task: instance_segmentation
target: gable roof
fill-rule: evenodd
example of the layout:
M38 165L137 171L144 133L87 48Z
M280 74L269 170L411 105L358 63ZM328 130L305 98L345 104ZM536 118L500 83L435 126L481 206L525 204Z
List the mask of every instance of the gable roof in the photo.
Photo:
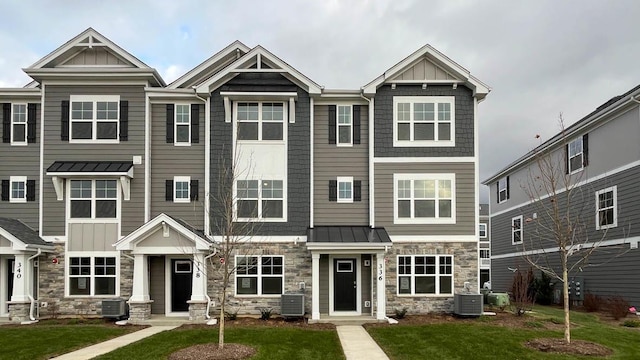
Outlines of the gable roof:
M118 241L114 245L117 250L133 250L138 242L144 239L154 232L159 227L166 224L186 238L194 240L195 248L199 250L208 250L213 243L205 237L203 231L199 230L182 220L168 215L164 213L162 213Z
M392 83L396 82L395 78L404 71L426 59L443 69L452 76L452 79L443 81L449 83L456 83L461 82L468 87L473 90L475 96L481 101L491 90L491 88L469 73L469 71L440 52L430 45L428 43L386 71L381 75L361 88L363 92L370 95L376 93L377 88L385 83ZM416 80L416 83L430 83L430 81L425 79L420 81Z
M16 219L0 217L0 235L6 238L13 243L14 248L17 248L21 250L25 250L28 248L37 248L53 250L53 246L44 241L38 234L38 232L29 227L21 221Z

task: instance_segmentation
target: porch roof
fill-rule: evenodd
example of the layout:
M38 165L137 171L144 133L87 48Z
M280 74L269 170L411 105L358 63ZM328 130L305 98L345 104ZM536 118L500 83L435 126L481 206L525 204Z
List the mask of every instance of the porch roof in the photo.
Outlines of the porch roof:
M129 175L129 172L133 166L133 161L56 161L47 168L47 174L50 175L74 173L82 174L105 173L111 173L116 174Z
M390 245L392 241L384 228L372 228L368 226L317 226L307 230L307 243L323 243L346 244L358 244L362 245L366 244Z
M53 249L52 245L44 241L39 235L37 231L31 228L18 219L0 217L0 235L15 243L16 239L20 243L24 244L25 247L48 249Z

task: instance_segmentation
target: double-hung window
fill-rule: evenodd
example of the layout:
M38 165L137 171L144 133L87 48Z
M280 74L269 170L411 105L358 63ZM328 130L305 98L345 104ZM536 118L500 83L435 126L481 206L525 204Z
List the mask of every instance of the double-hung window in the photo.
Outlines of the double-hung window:
M453 256L449 255L431 255L427 256L419 255L409 255L405 256L398 256L397 275L397 291L398 295L453 295Z
M568 144L568 162L567 166L568 166L569 173L573 173L579 171L583 169L583 137L579 137Z
M175 120L174 124L175 128L175 145L189 145L191 138L191 106L188 104L176 104L175 111Z
M27 145L27 104L12 104L11 127L11 145Z
M70 116L70 134L69 139L73 142L92 142L96 141L105 142L118 142L119 120L119 95L91 96L84 96L72 95L70 98L71 107Z
M235 105L236 109L237 131L237 138L239 141L264 140L273 141L284 140L284 131L285 107L283 102L240 102Z
M617 186L613 186L596 192L596 216L595 220L596 226L596 230L599 230L617 227Z
M487 224L485 223L479 223L479 236L481 240L482 241L486 241L487 237Z
M455 98L451 96L409 96L405 97L394 97L394 146L455 146Z
M344 202L349 203L354 201L353 193L353 177L337 177L337 202Z
M117 180L69 180L69 217L72 219L117 219L118 197L118 187Z
M521 215L513 218L512 217L511 224L512 244L519 244L523 242L523 216Z
M455 223L455 174L394 174L395 193L394 210L394 222L400 224L420 224L443 223Z
M499 204L506 201L509 197L509 177L505 177L497 181L497 192L498 196L497 200Z
M238 180L236 184L237 204L237 217L241 220L266 219L273 220L280 220L284 219L284 213L285 209L284 202L283 180Z
M24 176L10 176L10 194L9 201L14 203L27 202L27 178Z
M352 109L352 105L337 105L337 145L348 146L352 145L353 124Z
M190 194L190 177L180 176L176 176L174 179L174 197L173 202L190 202L191 197Z
M69 283L68 292L70 296L102 296L104 295L113 296L117 295L117 272L118 266L116 257L110 256L80 256L76 257L69 257L68 262Z
M236 295L279 295L283 293L284 275L284 256L236 256Z

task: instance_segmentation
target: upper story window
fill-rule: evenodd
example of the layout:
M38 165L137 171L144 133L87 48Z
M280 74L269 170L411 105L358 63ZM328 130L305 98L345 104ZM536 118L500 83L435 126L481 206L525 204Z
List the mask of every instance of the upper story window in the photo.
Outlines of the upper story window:
M283 184L283 180L238 180L236 184L237 202L237 218L242 221L258 219L272 220L284 220L285 206Z
M394 210L395 216L394 223L407 224L455 223L455 174L394 174L395 193Z
M617 227L617 186L613 186L596 192L596 230L612 228Z
M455 98L451 96L410 96L406 97L394 97L394 146L455 146L454 133L455 135Z
M187 104L177 104L175 109L175 145L189 145L191 138L191 106Z
M353 122L352 121L352 109L351 105L337 105L337 140L338 138L337 145L345 145L349 146L352 145Z
M482 241L486 241L487 237L487 224L485 223L479 223L479 236L481 240Z
M10 202L27 202L27 178L24 176L10 176Z
M27 104L12 104L11 129L11 145L20 145L27 144Z
M428 294L437 295L449 295L453 294L453 256L447 255L426 256L410 255L408 256L398 256L397 287L397 291L398 295L424 295Z
M520 216L512 218L511 225L512 244L518 244L522 243L523 239L523 217L521 214Z
M36 143L36 120L37 104L33 103L28 104L24 103L3 103L1 110L0 117L2 120L2 143L9 143L13 146L25 146L29 143Z
M118 187L117 180L69 180L69 218L74 219L116 219L118 216Z
M581 170L588 165L588 133L582 136L575 139L566 145L566 173L570 173L569 174L577 172Z
M235 104L237 125L237 139L240 141L263 140L284 140L285 103L281 102L239 102Z
M190 177L176 176L174 179L174 197L173 202L190 202Z
M120 113L119 108L119 101L120 99L118 95L100 96L82 96L72 95L70 98L70 121L69 138L71 142L118 142Z
M354 197L353 194L353 177L338 177L337 180L337 202L353 202Z
M497 202L500 203L507 201L509 198L509 178L507 175L507 177L500 179L497 183Z

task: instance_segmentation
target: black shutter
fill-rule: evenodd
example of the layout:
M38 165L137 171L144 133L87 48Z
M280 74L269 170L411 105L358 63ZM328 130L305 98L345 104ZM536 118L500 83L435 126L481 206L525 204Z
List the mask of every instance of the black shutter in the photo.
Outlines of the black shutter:
M3 106L3 143L10 143L11 139L11 103L4 103Z
M509 176L507 176L506 179L506 199L509 199L510 197L510 187Z
M589 158L588 139L588 132L587 134L583 135L583 166L587 167L586 166L589 164Z
M35 191L36 191L35 184L35 180L27 180L26 185L26 200L29 201L34 201L36 200Z
M191 180L190 183L190 200L193 201L198 201L198 196L199 188L198 190L199 185L199 181L197 180Z
M61 140L64 141L68 141L69 139L69 101L64 99L61 103Z
M166 107L166 143L173 143L174 141L174 105L172 104L167 104Z
M568 174L569 174L569 145L567 145L569 144L565 145L565 162L564 160L565 168L565 173Z
M360 105L353 105L353 144L360 144L361 142L361 109Z
M27 143L36 143L36 121L37 107L35 103L28 103L27 132Z
M2 180L1 185L1 200L4 201L9 201L9 184L10 184L9 180Z
M337 201L337 180L330 180L329 183L329 201Z
M199 143L199 106L201 105L196 104L192 104L191 107L191 143Z
M354 190L353 196L353 200L358 202L361 201L362 198L361 193L361 180L354 180L353 185L353 192Z
M165 200L168 201L173 201L173 180L166 180L165 183L166 191L165 196Z
M499 179L496 183L496 195L497 195L496 199L496 203L500 203L500 183Z
M128 101L120 101L120 133L119 135L120 141L128 141Z
M328 108L328 130L329 134L328 139L329 144L336 144L336 105L329 105Z

